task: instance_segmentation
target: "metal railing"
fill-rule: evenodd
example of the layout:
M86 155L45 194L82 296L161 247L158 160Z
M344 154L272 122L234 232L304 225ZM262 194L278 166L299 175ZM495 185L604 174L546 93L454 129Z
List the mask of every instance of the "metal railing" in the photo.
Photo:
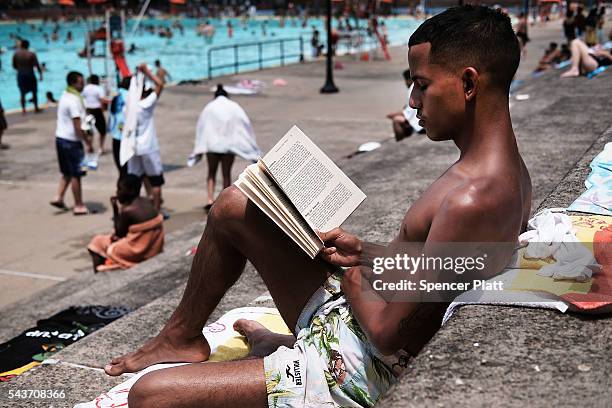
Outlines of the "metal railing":
M209 48L207 53L208 63L208 80L212 79L213 71L222 69L233 68L234 74L238 74L241 66L258 64L259 69L263 69L266 62L275 61L280 60L281 67L285 65L286 60L298 57L300 62L304 62L304 42L302 37L288 38L245 43L219 46ZM228 49L233 49L233 62L217 65L212 64L213 53ZM253 59L241 60L240 51L241 49L257 47L257 59ZM279 51L278 55L264 56L263 51L264 46L270 44L279 44ZM285 44L290 42L299 42L299 53L286 53L286 49Z
M377 51L380 46L379 40L376 37L366 34L365 30L361 31L355 31L349 34L340 37L336 50L337 54L352 55L358 55L367 51Z

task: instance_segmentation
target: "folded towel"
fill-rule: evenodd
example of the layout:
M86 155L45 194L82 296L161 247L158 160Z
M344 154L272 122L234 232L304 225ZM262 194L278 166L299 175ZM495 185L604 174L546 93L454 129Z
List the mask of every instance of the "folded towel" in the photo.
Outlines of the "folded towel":
M491 280L503 282L503 291L470 290L457 297L448 308L443 319L443 324L447 322L456 310L463 305L504 305L558 310L563 313L568 310L580 313L593 314L608 313L612 311L612 217L579 215L569 217L574 235L580 243L587 251L592 250L595 260L600 266L599 272L584 282L578 282L574 280L555 280L537 273L545 268L546 263L532 264L533 269L525 269L524 248L518 252L517 256L505 271ZM557 220L563 225L567 225L567 220ZM541 225L532 219L531 225Z
M120 148L120 163L123 167L135 153L138 109L138 105L141 98L144 85L144 77L142 73L139 73L131 78L125 108L125 120L122 132L122 136Z
M538 275L583 282L591 278L593 271L599 270L599 266L596 262L593 255L578 239L574 233L571 218L561 209L543 209L527 222L529 230L519 236L520 245L527 244L524 254L525 258L530 259L555 260L539 269Z

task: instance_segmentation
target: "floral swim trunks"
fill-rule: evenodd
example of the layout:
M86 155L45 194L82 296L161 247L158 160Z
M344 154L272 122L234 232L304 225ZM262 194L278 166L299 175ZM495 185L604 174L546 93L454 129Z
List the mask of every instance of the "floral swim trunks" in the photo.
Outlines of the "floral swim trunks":
M297 339L293 348L281 347L274 353L264 358L265 377L269 407L371 407L381 398L405 368L408 362L408 354L402 351L392 356L382 356L368 341L364 333L353 316L351 309L340 289L340 276L336 274L329 277L325 284L315 292L302 311L296 326Z

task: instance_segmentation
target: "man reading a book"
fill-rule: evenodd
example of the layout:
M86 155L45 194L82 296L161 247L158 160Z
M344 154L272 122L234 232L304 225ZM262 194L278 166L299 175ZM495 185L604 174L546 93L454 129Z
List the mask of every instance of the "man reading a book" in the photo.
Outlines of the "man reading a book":
M104 370L111 375L137 371L159 362L184 362L195 363L152 372L139 379L129 393L129 406L177 406L233 407L372 406L383 396L406 363L406 355L416 353L435 332L445 305L433 303L366 301L363 296L360 262L363 246L360 239L338 228L320 235L326 245L319 257L312 260L236 187L225 189L212 207L182 300L160 334L135 352L115 359ZM462 155L407 211L395 242L447 243L462 242L514 242L525 227L530 212L531 182L515 141L508 106L508 89L519 62L520 50L508 16L484 7L464 6L450 9L424 22L410 38L409 63L415 85L410 101L430 139L435 141L454 140ZM248 259L256 268L266 284L286 324L294 330L295 337L272 334L256 322L241 320L234 326L248 338L252 356L246 360L200 364L209 358L210 348L201 330L223 296L240 276ZM340 274L339 267L351 267Z

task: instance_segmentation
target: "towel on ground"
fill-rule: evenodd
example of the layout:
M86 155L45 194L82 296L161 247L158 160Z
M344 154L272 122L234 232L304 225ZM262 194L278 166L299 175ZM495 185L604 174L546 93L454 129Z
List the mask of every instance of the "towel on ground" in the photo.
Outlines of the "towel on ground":
M592 248L585 247L576 236L573 229L572 221L563 209L543 209L528 221L528 230L519 236L520 245L527 245L519 253L519 260L523 263L522 267L538 269L537 275L551 277L556 280L572 280L583 282L591 278L593 271L598 271L599 267L592 253Z
M192 156L208 153L219 153L223 154L230 153L238 155L247 160L254 161L260 157L261 151L257 145L254 131L251 122L246 113L239 104L223 96L218 96L212 101L208 103L199 116L197 124L194 150Z
M164 241L163 218L161 214L152 219L138 224L131 225L126 236L113 242L111 240L112 235L108 234L95 236L91 241L87 248L93 252L107 259L106 263L98 267L98 271L102 271L121 268L129 268L160 253L163 249Z
M518 251L515 258L504 272L491 280L503 282L504 291L494 291L472 290L465 292L456 298L447 309L443 321L444 325L458 308L467 304L488 304L553 309L563 312L568 310L580 313L595 314L612 312L612 217L584 215L570 217L573 232L580 244L590 251L599 267L599 271L583 282L570 279L556 280L551 276L538 275L538 271L549 264L550 260L536 259L528 259L524 257L525 247Z
M608 142L605 146L602 152L597 155L590 164L591 172L585 181L586 191L579 196L568 208L567 210L612 216L612 142Z
M257 307L244 307L231 310L215 322L204 327L203 333L211 347L211 354L209 362L228 361L244 358L248 355L248 343L245 337L233 330L233 325L236 320L241 319L256 320L271 331L282 334L291 334L277 310L273 308ZM186 363L176 363L172 364L157 364L147 368L124 382L103 393L92 401L75 405L74 408L105 408L127 406L127 401L129 390L138 379L148 372L185 364Z

